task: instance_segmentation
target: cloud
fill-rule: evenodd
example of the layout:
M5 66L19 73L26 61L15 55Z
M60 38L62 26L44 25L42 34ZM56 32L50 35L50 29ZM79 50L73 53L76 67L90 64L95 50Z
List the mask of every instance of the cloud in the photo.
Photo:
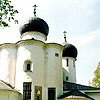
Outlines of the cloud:
M13 27L3 28L5 29L1 28L0 29L0 44L5 43L13 43L17 42L20 38L19 30L17 26L16 28L16 25L11 26Z
M84 35L79 36L73 39L72 41L80 46L81 45L85 46L85 45L98 42L99 40L100 42L100 28L92 32L90 32Z

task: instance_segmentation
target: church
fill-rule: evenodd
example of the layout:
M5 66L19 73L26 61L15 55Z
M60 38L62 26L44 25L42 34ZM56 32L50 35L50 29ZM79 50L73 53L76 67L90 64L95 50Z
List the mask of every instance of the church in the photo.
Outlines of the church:
M55 43L46 43L47 37L49 33L49 28L48 24L44 20L40 18L35 16L28 19L20 28L20 35L21 39L18 42L14 43L5 43L0 45L0 68L1 66L0 74L1 78L0 83L0 100L100 100L100 88L90 87L92 86L87 86L79 84L76 83L76 68L75 63L77 59L78 52L76 47L74 45L67 43L66 36L64 36L65 42L61 44Z

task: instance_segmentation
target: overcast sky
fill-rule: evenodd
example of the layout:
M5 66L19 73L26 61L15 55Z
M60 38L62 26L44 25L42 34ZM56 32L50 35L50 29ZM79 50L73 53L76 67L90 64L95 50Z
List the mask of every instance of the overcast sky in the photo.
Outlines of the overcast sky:
M70 43L74 45L78 50L78 55L76 63L77 79L77 83L88 85L88 81L93 77L93 73L97 66L98 62L99 60L100 62L100 10L100 0L12 0L12 3L19 12L19 14L15 17L19 20L19 24L17 25L15 25L12 23L10 28L0 29L0 43L9 43L16 42L21 39L20 38L19 30L20 24L21 24L30 17L34 16L33 11L34 11L32 6L35 4L37 4L37 17L39 17L43 19L48 23L49 27L49 33L47 42L53 42L60 43L60 44L64 42L63 35L63 31L67 31L67 35L66 33L68 43Z

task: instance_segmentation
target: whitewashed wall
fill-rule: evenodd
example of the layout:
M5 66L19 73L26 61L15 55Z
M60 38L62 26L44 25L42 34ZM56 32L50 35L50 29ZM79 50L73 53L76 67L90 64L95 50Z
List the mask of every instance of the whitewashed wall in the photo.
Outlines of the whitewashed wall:
M45 87L45 78L46 80L45 72L44 53L44 48L45 44L43 42L34 40L24 40L26 41L22 41L18 43L17 61L16 68L16 88L18 88L21 92L22 94L23 92L23 82L32 82L32 100L35 100L33 99L34 97L34 87L36 86L40 86ZM24 63L27 59L28 60L32 61L33 69L33 71L31 72L24 72L23 67L24 67ZM44 95L43 97L45 97Z
M68 76L68 82L74 82L75 84L76 80L76 72L75 59L71 57L63 57L62 61L63 73L63 80L66 81L66 77ZM65 59L68 59L68 67L67 64L67 60Z
M22 95L19 93L12 90L0 90L0 100L22 100Z
M98 92L96 93L85 93L96 100L100 100L100 93Z
M15 76L16 62L16 50L17 52L16 44L4 44L0 46L0 70L1 68L0 73L0 79L11 84L13 86L15 86Z
M81 98L78 97L78 98L71 97L73 98L69 98L59 99L57 100L91 100L91 99L79 97Z
M39 40L45 42L46 38L47 37L43 34L39 32L34 32L36 31L32 32L27 32L21 35L21 39L23 40L30 39L35 38L33 39Z
M45 46L47 46L47 52L46 50L47 56L47 63L46 61L47 65L46 67L47 69L46 74L47 78L46 83L47 83L47 87L50 88L51 87L52 88L56 88L56 96L60 95L61 93L62 95L63 89L63 80L62 65L62 59L61 61L62 57L62 46L58 44L53 43L49 43ZM58 54L58 56L54 55L57 54Z

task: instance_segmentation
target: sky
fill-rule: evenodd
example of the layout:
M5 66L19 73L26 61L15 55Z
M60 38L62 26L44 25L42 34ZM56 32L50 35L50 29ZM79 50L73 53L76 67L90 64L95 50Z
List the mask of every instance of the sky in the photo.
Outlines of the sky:
M100 0L12 0L12 3L14 6L19 12L19 14L17 14L15 18L19 20L19 24L17 24L11 23L9 28L3 28L5 29L0 28L0 44L5 43L15 43L20 40L20 37L19 28L29 17L33 17L34 16L33 12L34 10L32 6L35 4L38 6L37 9L37 14L36 12L37 17L39 17L43 19L48 23L49 27L49 34L47 38L47 42L54 42L62 44L64 41L64 36L63 32L65 31L67 32L66 36L67 38L67 42L74 45L77 49L78 50L78 54L76 62L76 69L77 83L85 85L88 85L90 79L91 80L93 78L93 74L96 68L98 63L100 60L100 15L99 8L100 10Z

